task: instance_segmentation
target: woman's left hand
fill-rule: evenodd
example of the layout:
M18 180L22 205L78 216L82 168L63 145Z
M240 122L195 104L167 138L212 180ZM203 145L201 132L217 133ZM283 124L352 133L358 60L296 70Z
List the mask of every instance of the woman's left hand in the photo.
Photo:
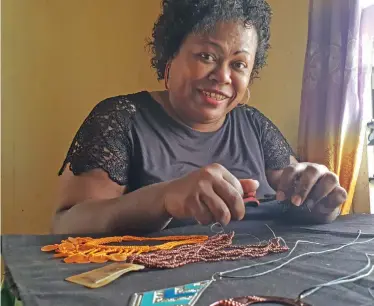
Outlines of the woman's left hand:
M334 173L328 170L327 166L311 163L298 163L291 165L284 169L279 182L277 190L277 200L283 200L290 199L293 205L304 208L309 212L313 213L317 217L327 218L327 220L334 219L339 214L341 205L346 201L347 193L340 185L338 176Z

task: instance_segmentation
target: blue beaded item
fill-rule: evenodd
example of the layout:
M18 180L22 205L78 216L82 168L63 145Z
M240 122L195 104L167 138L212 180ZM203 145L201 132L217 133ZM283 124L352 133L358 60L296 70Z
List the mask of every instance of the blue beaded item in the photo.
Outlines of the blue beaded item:
M157 290L138 293L133 294L130 300L129 306L172 306L191 305L192 300L211 282L207 280L200 282L192 283L180 286Z

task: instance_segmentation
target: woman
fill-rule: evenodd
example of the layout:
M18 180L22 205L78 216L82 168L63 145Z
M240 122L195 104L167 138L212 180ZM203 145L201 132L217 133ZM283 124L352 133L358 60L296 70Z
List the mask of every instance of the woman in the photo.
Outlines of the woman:
M271 10L265 0L163 0L163 11L155 24L150 45L153 54L152 63L160 80L164 79L166 90L161 92L142 92L106 99L96 106L83 123L73 141L61 170L61 190L58 209L54 219L53 230L57 233L71 233L123 231L156 231L165 228L172 219L192 218L203 225L218 221L223 224L244 218L243 194L256 191L259 196L276 191L278 201L290 199L294 205L286 214L306 222L330 222L338 216L340 205L346 200L346 192L339 184L337 176L321 165L297 161L289 145L280 132L261 112L246 105L249 98L248 86L265 64L269 45Z

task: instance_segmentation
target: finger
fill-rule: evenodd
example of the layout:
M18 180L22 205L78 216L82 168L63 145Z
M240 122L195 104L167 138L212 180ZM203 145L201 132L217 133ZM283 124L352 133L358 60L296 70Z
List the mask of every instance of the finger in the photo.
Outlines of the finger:
M339 181L337 175L331 172L328 172L321 177L315 185L310 195L308 201L307 199L306 204L310 210L313 210L315 204L319 202L323 199L327 197L338 185L339 187Z
M217 180L213 185L213 189L216 194L223 200L225 204L228 208L230 212L232 219L239 220L243 219L245 212L245 206L244 202L243 197L236 189L225 180Z
M206 192L201 194L200 199L201 202L204 203L209 210L212 215L215 222L218 222L224 225L226 225L230 222L231 218L231 214L229 209L225 203L213 190L206 190Z
M206 205L199 199L198 200L194 202L194 204L189 206L190 215L194 218L195 218L198 223L203 225L207 225L212 223L213 221L214 223L214 217Z
M247 194L255 192L258 188L259 187L259 183L257 180L249 179L241 179L239 181L242 187L244 195Z
M301 175L298 181L295 185L295 190L291 199L292 203L297 206L299 206L303 204L305 200L308 196L312 189L320 178L328 172L328 169L322 166L316 165L308 165L301 173Z
M219 173L222 178L230 184L238 191L241 196L243 196L244 192L243 193L243 188L239 180L229 171L223 166L219 164L213 164L212 167Z
M347 198L347 193L344 188L340 186L336 186L332 192L325 198L320 201L320 202L316 204L316 211L322 214L331 214L331 213L345 202Z
M300 172L302 167L301 168L300 164L295 164L297 165L292 165L284 169L281 176L278 187L277 191L276 198L278 201L282 201L290 197L291 197L292 194L294 190L294 183L297 179L297 177Z

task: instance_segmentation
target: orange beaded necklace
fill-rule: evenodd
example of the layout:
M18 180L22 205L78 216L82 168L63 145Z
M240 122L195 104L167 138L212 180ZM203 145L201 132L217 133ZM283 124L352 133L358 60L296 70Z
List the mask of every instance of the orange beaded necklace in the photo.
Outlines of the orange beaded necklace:
M78 237L74 238L70 237L66 240L62 240L60 244L46 245L40 249L45 252L55 251L54 258L59 258L64 257L64 263L103 263L109 261L124 261L131 255L137 255L150 252L164 250L170 250L179 246L193 244L201 244L208 240L208 236L204 235L191 235L187 236L176 236L154 237L119 236L94 239L90 237ZM125 241L169 241L165 243L157 245L106 245L110 243L117 243Z

